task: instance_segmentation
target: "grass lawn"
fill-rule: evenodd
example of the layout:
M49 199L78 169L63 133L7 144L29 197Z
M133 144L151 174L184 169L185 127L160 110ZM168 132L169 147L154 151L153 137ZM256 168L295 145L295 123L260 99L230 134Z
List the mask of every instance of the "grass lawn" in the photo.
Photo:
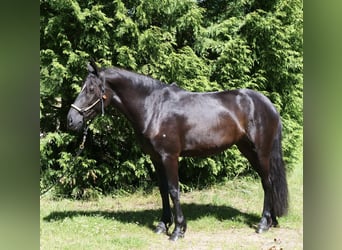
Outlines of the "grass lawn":
M181 194L181 202L184 214L188 223L188 228L184 238L176 242L169 242L167 235L155 235L152 230L157 223L161 214L161 201L157 187L150 193L137 192L133 194L101 198L97 201L52 200L47 196L40 199L40 249L47 249L143 249L259 249L303 249L303 169L301 163L288 176L288 180L290 196L290 207L288 215L279 219L280 227L263 234L256 234L254 227L259 221L263 203L263 191L259 181L243 180L230 181L224 184L215 186L208 189Z

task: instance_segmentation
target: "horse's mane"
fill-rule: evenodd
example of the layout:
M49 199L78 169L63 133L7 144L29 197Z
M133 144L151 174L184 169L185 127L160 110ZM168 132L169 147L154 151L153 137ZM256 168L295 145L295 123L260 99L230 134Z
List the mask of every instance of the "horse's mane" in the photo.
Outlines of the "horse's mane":
M108 68L101 70L108 75L113 74L118 74L127 78L131 79L133 84L140 87L145 88L149 88L156 89L163 88L169 86L169 85L165 83L150 76L128 70L118 67L111 67L113 68ZM173 85L177 85L174 83L170 84Z

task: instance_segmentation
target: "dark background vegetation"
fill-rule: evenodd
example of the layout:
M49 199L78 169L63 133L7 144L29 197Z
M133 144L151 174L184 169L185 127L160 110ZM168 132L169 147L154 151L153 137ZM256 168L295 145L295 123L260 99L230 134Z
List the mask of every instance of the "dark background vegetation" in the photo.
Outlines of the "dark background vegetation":
M275 1L251 0L219 1L207 0L196 1L190 0L144 0L136 1L124 0L78 1L74 0L62 1L40 0L40 157L41 189L57 181L56 195L70 196L80 198L100 194L108 194L118 189L133 190L138 187L148 188L155 180L154 171L149 158L141 153L133 132L126 119L114 109L106 110L106 116L97 118L92 122L83 153L79 157L73 158L82 137L66 130L66 115L82 84L87 73L86 64L90 58L95 58L101 67L118 66L151 76L167 83L173 82L190 91L211 91L240 88L250 88L261 92L270 98L281 114L283 125L283 151L288 170L301 158L302 150L303 104L303 8L301 0L281 0ZM184 190L202 187L239 176L256 176L246 159L241 156L236 147L217 156L206 158L181 158L180 163L180 181ZM60 180L64 173L69 173Z

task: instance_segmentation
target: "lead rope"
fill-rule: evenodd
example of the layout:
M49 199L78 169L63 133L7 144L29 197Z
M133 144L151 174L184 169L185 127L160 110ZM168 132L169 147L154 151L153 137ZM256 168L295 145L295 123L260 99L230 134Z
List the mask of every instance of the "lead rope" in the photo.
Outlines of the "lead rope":
M106 98L105 91L105 76L103 76L103 80L101 90L102 91L101 96L101 102L102 116L104 116L104 99Z
M104 116L104 104L103 99L104 99L102 95L101 100L101 106L102 112L102 116Z
M74 163L75 162L77 157L81 154L84 148L84 146L86 139L87 133L89 126L88 124L87 124L84 129L83 133L83 137L82 141L76 154L73 158ZM72 174L67 172L66 170L58 180L57 180L47 188L40 193L40 198L54 187L60 182L63 178L68 177Z
M89 127L88 123L87 125L84 129L83 134L83 138L81 144L79 145L79 149L76 155L76 157L80 155L84 148L84 145L86 140L87 132Z

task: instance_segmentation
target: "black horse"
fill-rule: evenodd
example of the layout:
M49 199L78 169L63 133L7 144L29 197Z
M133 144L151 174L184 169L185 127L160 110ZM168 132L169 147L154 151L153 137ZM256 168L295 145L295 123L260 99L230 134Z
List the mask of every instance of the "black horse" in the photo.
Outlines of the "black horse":
M167 232L174 220L175 227L170 237L172 241L184 236L187 225L181 208L179 194L178 160L179 156L208 156L224 150L235 144L257 172L261 179L264 192L264 203L261 221L258 225L257 232L267 231L270 227L278 224L277 217L286 214L288 206L288 193L285 169L282 155L281 138L282 127L280 117L272 103L263 95L257 92L246 89L219 92L199 93L185 91L175 84L167 85L150 77L117 68L111 68L99 70L94 62L88 65L89 74L86 79L82 89L71 108L67 118L69 128L73 130L80 130L88 120L103 112L105 107L111 104L121 111L132 124L141 143L143 151L150 156L158 176L160 193L162 200L162 217L155 230L156 234ZM170 207L169 194L174 206L175 218Z

